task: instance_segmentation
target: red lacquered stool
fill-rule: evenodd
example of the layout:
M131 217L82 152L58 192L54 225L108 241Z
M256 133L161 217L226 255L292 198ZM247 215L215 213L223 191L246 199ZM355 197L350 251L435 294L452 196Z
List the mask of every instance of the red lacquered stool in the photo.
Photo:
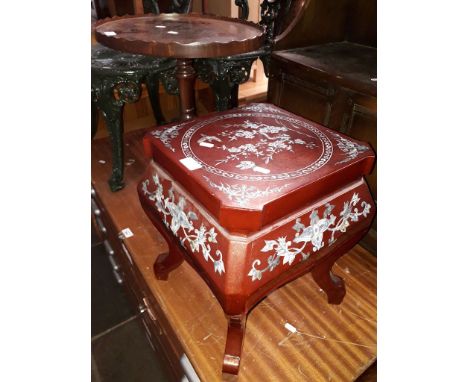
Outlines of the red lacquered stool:
M247 312L258 302L275 289L310 271L315 281L326 293L330 304L340 304L345 294L345 287L342 279L332 273L332 264L359 241L369 228L375 213L375 206L363 176L371 171L375 157L369 145L352 139L269 104L251 104L243 107L171 125L148 133L144 140L145 152L152 160L138 188L139 197L146 213L168 242L169 252L158 257L154 266L156 278L163 279L185 259L197 270L217 297L229 320L223 372L238 374Z

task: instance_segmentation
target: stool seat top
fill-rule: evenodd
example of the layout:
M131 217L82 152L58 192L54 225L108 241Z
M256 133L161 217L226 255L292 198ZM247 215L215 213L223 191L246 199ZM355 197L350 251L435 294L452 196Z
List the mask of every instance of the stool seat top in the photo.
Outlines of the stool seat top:
M184 187L229 231L246 234L257 230L328 194L332 193L371 172L375 156L370 146L288 112L271 104L251 104L236 109L212 114L181 123L177 123L153 130L144 137L145 153L165 169L174 179Z

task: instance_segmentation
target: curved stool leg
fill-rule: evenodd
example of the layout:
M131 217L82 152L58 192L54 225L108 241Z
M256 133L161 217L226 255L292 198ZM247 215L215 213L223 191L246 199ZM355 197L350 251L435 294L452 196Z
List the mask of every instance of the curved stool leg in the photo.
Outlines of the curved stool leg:
M159 255L156 260L153 266L153 270L155 275L158 280L167 280L170 272L178 267L184 260L184 258L179 249L177 245L174 245L168 242L169 248L168 252Z
M335 304L337 305L341 303L346 293L345 285L343 279L332 272L334 261L330 263L326 262L317 266L311 270L312 275L317 284L324 290L327 295L329 305L330 304Z
M112 152L112 174L108 182L110 187L113 192L120 190L124 187L123 176L123 161L124 163L123 154L123 137L122 114L122 105L108 102L101 104L101 108L111 140Z
M223 365L222 369L223 373L234 374L238 374L240 365L242 346L245 330L246 315L242 314L244 315L228 316L228 327L225 351L223 361Z
M165 119L160 106L159 91L159 79L156 75L151 75L146 78L145 82L148 93L152 107L154 116L158 125L162 125L166 123Z

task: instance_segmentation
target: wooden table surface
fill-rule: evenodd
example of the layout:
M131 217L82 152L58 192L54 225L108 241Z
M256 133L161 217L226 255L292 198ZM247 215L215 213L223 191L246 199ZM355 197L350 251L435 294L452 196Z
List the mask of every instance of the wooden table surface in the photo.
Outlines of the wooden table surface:
M96 37L97 41L114 49L140 54L151 55L160 57L183 58L189 59L194 58L224 57L253 51L261 47L264 39L263 29L257 24L239 19L210 15L203 15L194 13L186 14L168 13L156 15L150 14L143 15L121 16L105 19L96 22Z
M342 304L338 306L328 305L324 294L314 282L309 273L274 292L256 306L248 316L240 371L237 381L353 381L376 360L376 259L361 247L357 246L338 261L333 270L345 280L347 293ZM98 196L118 229L130 228L135 236L125 239L125 244L144 280L175 333L174 341L183 349L202 381L222 381L221 368L226 336L227 323L220 305L208 287L188 264L184 263L170 274L168 281L158 281L153 275L152 266L157 256L168 247L141 208L137 196L136 185L148 161L143 157L141 139L144 131L140 130L125 136L126 153L125 188L115 193L110 192L107 183L107 175L110 171L111 155L110 143L106 139L96 140L92 142L92 182ZM292 333L285 328L286 322L295 327L298 332ZM226 378L237 380L232 375Z

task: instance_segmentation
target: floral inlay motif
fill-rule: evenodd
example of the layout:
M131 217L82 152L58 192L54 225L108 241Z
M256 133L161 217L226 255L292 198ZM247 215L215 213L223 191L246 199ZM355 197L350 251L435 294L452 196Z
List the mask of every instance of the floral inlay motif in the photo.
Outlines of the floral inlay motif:
M242 107L242 110L247 110L257 112L278 112L278 109L273 106L266 104L256 103L252 103L254 104L249 104L248 106Z
M294 261L297 255L302 254L302 261L307 260L310 255L310 250L305 251L306 246L311 243L313 252L317 252L324 247L324 232L332 232L328 241L328 246L332 245L336 240L334 235L338 232L345 233L351 222L357 222L360 216L366 217L372 206L363 200L361 204L362 209L361 211L356 207L360 199L357 193L354 193L350 201L345 201L338 220L336 216L331 213L335 206L328 203L326 204L321 219L317 210L313 210L309 217L309 225L305 226L301 221L301 218L297 218L293 227L296 232L295 236L291 241L286 237L280 237L276 240L265 240L265 244L260 252L268 252L275 251L267 259L267 265L262 269L256 269L262 263L260 259L255 259L252 264L252 267L248 274L253 281L261 279L264 272L271 271L278 266L281 260L283 265L291 265Z
M164 146L171 150L171 151L175 152L174 148L171 144L171 140L175 138L179 135L179 130L180 130L188 124L188 122L172 126L168 128L157 129L152 131L151 134L156 138L160 139Z
M222 183L218 184L210 180L208 177L204 176L205 180L214 188L224 193L228 196L229 200L233 200L241 206L245 206L246 203L252 200L269 195L280 192L290 185L286 184L278 187L271 188L267 187L266 189L262 190L254 186L243 184L226 184Z
M186 201L182 195L176 204L174 192L172 187L167 191L168 197L164 197L164 189L159 179L158 175L153 175L153 181L156 186L156 190L152 192L147 189L151 180L147 179L142 182L142 190L149 200L154 202L157 209L163 216L163 222L180 241L182 245L186 246L188 245L192 252L196 253L201 252L205 260L214 262L214 271L220 274L225 272L223 257L221 251L217 249L214 255L210 254L212 249L210 243L215 244L217 243L216 237L217 233L212 226L209 230L203 223L196 229L193 222L198 219L197 214L192 211L185 212Z
M331 133L335 137L338 148L346 155L346 158L336 163L336 165L350 161L354 159L361 153L369 150L368 146L360 145L345 138L335 133Z
M309 174L324 166L331 158L333 154L333 144L329 136L314 125L302 120L294 118L273 107L273 113L264 112L260 113L241 108L235 113L217 115L209 119L200 120L187 128L181 140L181 148L184 155L196 159L202 166L205 171L222 177L244 181L274 181L292 179ZM294 163L283 171L274 171L269 165L277 154L281 152L296 152L298 147L310 150L310 161L307 165L294 167ZM220 164L233 161L233 166L242 169L241 173L232 169L232 166L224 166ZM217 155L204 156L204 150L214 150L218 151Z
M253 154L267 165L273 159L274 155L284 151L294 152L293 145L303 145L310 149L317 148L316 144L310 140L307 142L299 138L293 139L289 133L289 129L276 119L277 125L268 125L264 123L253 122L246 119L240 124L225 124L223 127L227 129L217 134L217 137L221 137L226 139L230 142L234 142L240 139L252 140L252 143L244 143L240 145L229 145L223 144L215 147L229 153L226 157L220 159L215 163L217 165L231 161L238 161ZM212 136L210 140L220 140Z

